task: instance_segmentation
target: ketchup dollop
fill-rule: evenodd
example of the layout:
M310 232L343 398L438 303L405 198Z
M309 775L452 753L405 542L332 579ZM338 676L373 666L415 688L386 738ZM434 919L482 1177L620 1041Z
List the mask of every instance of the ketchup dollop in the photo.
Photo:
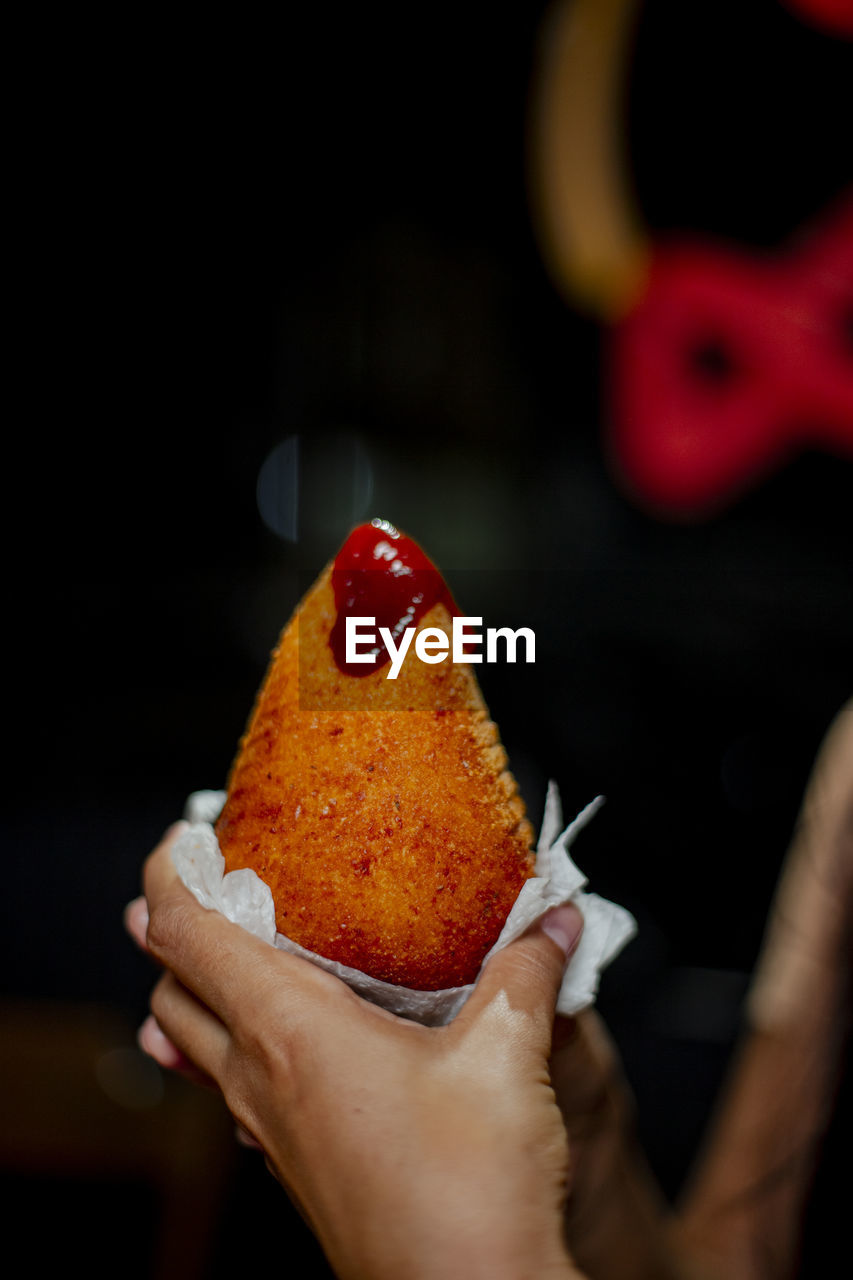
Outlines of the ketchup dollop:
M407 627L414 626L437 603L443 603L452 616L459 612L439 571L417 544L384 519L375 519L353 530L334 561L332 579L337 615L329 641L338 668L349 676L371 675L391 660L379 631L380 627L388 628L396 645ZM370 653L375 660L370 663L346 663L345 624L347 616L375 618L375 627L362 629L375 631L376 644L370 648L359 646L359 653Z

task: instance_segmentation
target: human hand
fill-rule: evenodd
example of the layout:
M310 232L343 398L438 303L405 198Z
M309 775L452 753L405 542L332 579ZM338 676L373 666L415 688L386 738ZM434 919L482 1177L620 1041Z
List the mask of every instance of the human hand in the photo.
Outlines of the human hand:
M828 1125L849 1021L850 940L853 929L853 701L835 719L817 758L769 917L766 940L754 978L748 1009L751 1020L696 1168L676 1212L665 1203L650 1174L636 1138L632 1100L614 1046L594 1009L556 1023L550 1073L569 1137L571 1196L567 1205L567 1240L573 1255L591 1276L606 1276L608 1280L787 1280L795 1273L803 1212L822 1134Z
M427 1028L394 1016L362 1000L342 983L309 962L270 947L215 912L203 909L179 880L172 863L169 836L149 858L144 873L149 916L144 945L166 969L151 998L158 1034L149 1028L147 1048L165 1065L194 1072L219 1087L236 1121L264 1151L268 1164L301 1210L341 1279L462 1278L578 1277L563 1244L562 1213L567 1184L568 1142L547 1072L555 1003L566 959L578 942L583 921L574 907L556 908L538 927L491 959L463 1011L447 1027ZM127 925L139 935L145 908L132 904Z

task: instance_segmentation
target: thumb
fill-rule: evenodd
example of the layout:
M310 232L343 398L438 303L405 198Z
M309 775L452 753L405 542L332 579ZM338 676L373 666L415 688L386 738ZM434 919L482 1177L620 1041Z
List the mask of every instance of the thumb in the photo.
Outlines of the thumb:
M566 966L579 943L583 928L583 916L574 904L568 903L551 909L515 941L495 954L484 967L474 991L458 1017L478 1021L489 1012L494 1012L497 1002L525 1016L546 1054L550 1047L557 998Z

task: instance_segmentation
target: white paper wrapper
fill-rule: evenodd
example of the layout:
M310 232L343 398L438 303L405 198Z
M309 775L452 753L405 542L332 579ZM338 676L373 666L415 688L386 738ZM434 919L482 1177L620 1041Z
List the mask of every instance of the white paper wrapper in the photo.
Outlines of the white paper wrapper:
M179 835L173 847L173 858L180 877L204 907L217 910L252 933L278 947L308 959L342 979L359 994L394 1013L428 1025L441 1025L450 1022L473 991L473 985L427 992L392 985L307 950L276 931L272 890L250 869L226 872L213 825L225 801L224 791L200 791L189 796L184 815L190 825ZM573 841L603 803L602 796L593 801L563 831L560 798L555 783L549 784L536 858L535 875L525 882L490 956L517 938L550 908L572 900L584 916L585 926L579 945L566 970L557 1004L557 1013L571 1016L595 1001L601 973L635 934L637 925L628 910L584 890L587 881L567 852Z

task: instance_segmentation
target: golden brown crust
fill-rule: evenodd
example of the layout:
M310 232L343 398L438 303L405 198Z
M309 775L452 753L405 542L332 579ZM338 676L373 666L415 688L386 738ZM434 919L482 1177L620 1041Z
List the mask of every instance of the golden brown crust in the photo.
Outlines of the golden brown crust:
M387 668L357 678L340 673L327 640L336 616L330 571L326 570L285 629L259 694L229 780L227 801L216 827L227 870L251 866L272 889L278 930L308 949L392 983L429 991L471 982L500 931L524 880L533 872L532 831L503 750L470 667L448 661L426 666L411 651L396 681L386 679ZM435 605L418 627L437 626L449 633L450 618L443 605Z

